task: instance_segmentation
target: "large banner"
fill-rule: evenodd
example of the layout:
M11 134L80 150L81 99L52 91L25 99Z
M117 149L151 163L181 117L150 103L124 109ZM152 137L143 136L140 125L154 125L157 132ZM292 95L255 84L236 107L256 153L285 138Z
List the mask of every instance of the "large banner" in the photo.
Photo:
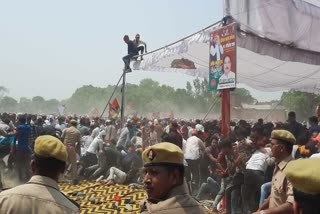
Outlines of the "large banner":
M209 69L210 67L209 78L209 85L208 89L211 90L234 88L236 87L236 23L224 27L212 32L210 36L210 62Z

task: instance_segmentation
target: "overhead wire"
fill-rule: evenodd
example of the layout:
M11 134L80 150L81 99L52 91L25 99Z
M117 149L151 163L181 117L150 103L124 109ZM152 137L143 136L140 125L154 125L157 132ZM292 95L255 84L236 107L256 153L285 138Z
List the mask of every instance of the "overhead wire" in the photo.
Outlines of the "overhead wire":
M285 95L281 97L280 101L276 104L274 108L270 110L270 112L265 116L264 120L266 120L276 109L279 105L283 102L284 98L288 96L290 91L292 90L289 90Z
M206 119L209 114L216 105L218 103L219 97L216 97L216 98L211 106L203 119L204 121Z
M221 20L218 21L200 30L185 37L169 44L154 50L144 54L143 54L139 56L144 56L149 55L153 53L166 48L173 45L185 40L186 39L187 39L197 34L209 29L210 28L214 27L222 22L221 21Z

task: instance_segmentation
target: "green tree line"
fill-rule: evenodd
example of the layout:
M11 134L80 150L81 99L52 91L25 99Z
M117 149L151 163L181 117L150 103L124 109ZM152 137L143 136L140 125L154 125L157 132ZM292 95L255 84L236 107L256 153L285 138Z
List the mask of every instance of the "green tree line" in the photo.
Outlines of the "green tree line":
M206 113L213 103L215 103L213 111L217 112L220 111L220 99L219 92L212 92L207 90L208 86L208 80L196 78L191 82L187 82L185 88L177 88L167 85L162 85L158 82L151 79L142 79L139 84L126 84L126 94L125 92L126 103L132 106L130 111L145 114L153 112L180 112L185 114L192 113ZM18 100L8 96L3 96L7 93L7 89L0 90L0 112L17 112L40 113L56 113L58 105L64 105L67 113L88 114L93 108L97 108L101 113L112 93L114 89L115 85L110 85L104 88L86 85L77 89L70 98L64 101L60 101L56 99L45 100L42 96L36 96L30 99L23 97ZM239 88L231 92L237 95L239 99L247 103L253 103L255 100L251 95L249 91L245 89ZM120 105L121 97L121 87L117 87L114 97L117 98Z
M216 93L206 91L208 83L206 79L202 80L196 78L192 83L188 82L185 89L175 89L174 87L166 85L162 85L158 82L151 79L142 79L139 84L126 84L126 94L125 92L126 103L133 106L132 110L140 113L161 112L171 112L169 111L189 113L190 112L206 112L210 106L214 99L219 99ZM77 89L67 102L66 106L69 111L81 113L86 113L94 107L100 110L105 106L115 86L110 85L105 88L101 88L88 85ZM121 101L121 87L117 87L114 97ZM217 104L215 110L219 110L219 104Z

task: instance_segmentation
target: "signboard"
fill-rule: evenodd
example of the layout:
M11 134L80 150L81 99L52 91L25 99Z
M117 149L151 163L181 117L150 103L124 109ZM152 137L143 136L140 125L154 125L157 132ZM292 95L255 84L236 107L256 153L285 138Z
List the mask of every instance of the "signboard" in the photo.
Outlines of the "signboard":
M212 90L234 88L236 87L236 23L234 23L216 30L211 33L210 38L210 48L209 52L210 56L209 60L209 85L208 89L212 91Z

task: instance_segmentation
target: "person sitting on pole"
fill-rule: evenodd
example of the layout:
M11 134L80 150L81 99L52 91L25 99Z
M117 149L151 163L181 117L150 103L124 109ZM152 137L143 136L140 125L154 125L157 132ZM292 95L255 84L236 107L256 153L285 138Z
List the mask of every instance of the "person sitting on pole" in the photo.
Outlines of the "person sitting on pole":
M138 53L142 55L143 53L144 55L144 50L146 54L147 52L147 44L141 40L140 39L140 34L136 34L135 39L136 40L133 40L134 43L137 48ZM141 60L143 60L143 56L141 56Z
M138 51L137 47L136 46L133 41L130 40L128 35L125 35L123 38L123 39L128 46L128 53L127 55L123 57L123 60L125 64L124 71L126 72L130 72L132 71L130 67L130 60L135 56L139 54Z

